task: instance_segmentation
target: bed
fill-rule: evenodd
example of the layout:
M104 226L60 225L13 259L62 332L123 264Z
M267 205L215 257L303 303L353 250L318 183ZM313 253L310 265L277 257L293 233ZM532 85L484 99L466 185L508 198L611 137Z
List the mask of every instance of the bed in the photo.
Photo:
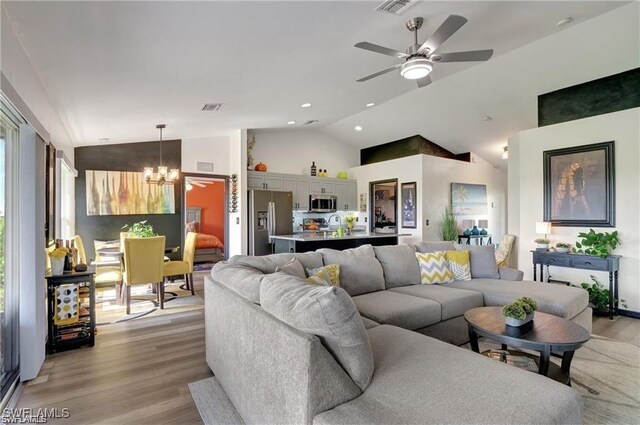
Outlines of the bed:
M224 260L224 245L217 236L200 233L201 224L201 216L202 208L198 207L186 207L185 226L185 233L190 232L197 232L197 237L196 248L195 252L194 263L215 263Z

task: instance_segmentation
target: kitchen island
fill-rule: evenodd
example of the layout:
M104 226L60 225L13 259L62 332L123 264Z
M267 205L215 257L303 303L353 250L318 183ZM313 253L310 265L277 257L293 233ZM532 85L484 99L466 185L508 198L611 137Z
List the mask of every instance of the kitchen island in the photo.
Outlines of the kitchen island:
M336 236L332 236L330 232L318 232L316 233L300 233L288 235L277 235L270 237L274 242L275 253L285 253L314 251L321 248L330 248L340 250L356 247L369 244L374 246L391 245L397 245L399 236L409 236L409 234L354 232L350 235L345 235L341 237Z

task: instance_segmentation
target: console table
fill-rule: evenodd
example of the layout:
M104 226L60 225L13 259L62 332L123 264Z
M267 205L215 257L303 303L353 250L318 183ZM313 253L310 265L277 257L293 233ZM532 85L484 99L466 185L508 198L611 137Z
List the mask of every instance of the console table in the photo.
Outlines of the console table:
M471 240L475 240L476 242L475 243L482 246L485 239L487 240L487 245L491 244L492 242L492 236L491 234L487 234L485 235L458 235L458 244L462 244L464 239L466 239L466 244L469 245L471 244Z
M540 282L544 282L544 266L547 265L547 283L549 276L549 266L601 271L609 272L609 318L612 319L614 314L617 315L618 303L618 280L619 262L620 256L615 255L611 255L605 258L590 255L552 252L541 250L530 251L533 253L533 280L537 282L537 266L539 266L540 278Z

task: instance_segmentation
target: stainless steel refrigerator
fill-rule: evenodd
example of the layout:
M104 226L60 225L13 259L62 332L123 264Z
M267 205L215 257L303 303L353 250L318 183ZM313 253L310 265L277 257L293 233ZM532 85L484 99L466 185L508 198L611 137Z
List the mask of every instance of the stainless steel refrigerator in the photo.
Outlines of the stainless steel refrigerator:
M249 255L267 255L273 253L273 244L270 236L275 235L293 234L293 196L292 192L283 192L263 190L249 190Z

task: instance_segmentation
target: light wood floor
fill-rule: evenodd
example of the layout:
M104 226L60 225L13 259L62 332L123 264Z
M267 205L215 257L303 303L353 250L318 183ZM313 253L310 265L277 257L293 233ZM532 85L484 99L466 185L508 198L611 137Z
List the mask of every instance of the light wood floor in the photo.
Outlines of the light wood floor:
M97 423L112 424L193 424L202 423L187 386L188 383L212 376L205 361L203 309L153 318L146 318L100 327L96 347L65 352L48 356L45 365L38 378L28 383L20 399L17 407L70 409L71 418L48 423L81 424ZM606 318L594 318L593 333L620 341L640 346L640 320L621 316L611 321ZM203 277L207 273L200 273L195 280L197 293L203 297Z

